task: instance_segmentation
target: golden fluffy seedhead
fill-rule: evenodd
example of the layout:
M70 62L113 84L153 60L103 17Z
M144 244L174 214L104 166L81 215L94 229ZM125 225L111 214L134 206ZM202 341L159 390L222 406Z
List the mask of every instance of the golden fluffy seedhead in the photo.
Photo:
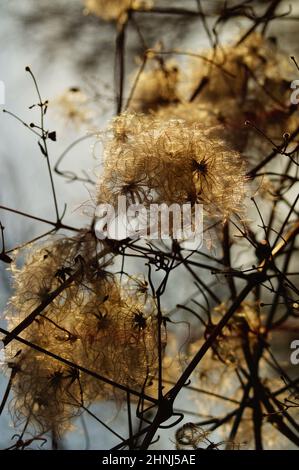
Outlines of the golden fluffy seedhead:
M81 354L89 368L117 383L127 386L135 390L140 390L155 375L157 368L157 325L154 304L145 313L143 304L138 297L137 291L134 297L118 287L118 291L99 304L97 297L91 298L80 312L80 318L76 317L80 325L82 350ZM89 391L92 399L123 398L123 392L104 384L93 381Z
M133 83L136 84L129 108L132 111L146 113L150 111L154 111L171 103L176 103L179 99L178 86L180 75L178 65L173 61L160 61L153 59L155 60L151 60L150 65L147 70L143 72L134 79Z
M298 122L298 118L293 116L290 119L289 106L290 94L289 90L290 82L294 78L294 71L289 62L288 54L281 52L273 39L267 39L258 33L253 33L239 45L227 45L208 51L204 54L205 60L200 58L192 58L189 69L185 78L185 89L186 99L192 98L196 103L211 109L211 102L216 110L221 108L224 121L236 123L236 130L243 126L245 121L250 121L270 138L281 140L283 133L292 131ZM200 84L204 84L199 93L195 94ZM244 135L240 137L239 142L244 142ZM256 132L252 132L252 137L257 137Z
M50 104L57 113L67 125L69 124L75 126L73 127L78 128L83 125L90 125L92 121L93 116L93 112L88 101L88 97L79 89L75 87L66 90L59 96L51 101Z
M227 98L234 98L241 104L246 94L254 98L263 97L263 101L267 96L261 89L264 85L269 94L274 94L274 98L281 99L281 86L291 72L291 68L286 58L278 49L274 42L265 38L258 33L254 33L239 45L225 45L209 51L204 54L205 59L193 58L190 64L190 74L188 74L187 81L191 96L203 78L208 78L207 84L203 88L197 98L200 101L208 100L212 102Z
M152 203L167 204L202 203L205 214L211 217L224 219L236 211L240 213L245 193L245 164L240 155L226 146L223 141L211 135L211 129L181 120L165 120L148 116L124 114L112 122L112 128L105 145L105 157L103 174L98 187L98 202L116 204L119 196L125 196L129 203L139 203L147 207Z
M196 124L210 128L209 135L215 139L226 141L228 146L230 146L236 150L241 151L245 148L248 140L249 128L245 126L246 116L235 100L228 98L215 103L211 107L210 103L196 101L190 102L178 103L159 108L154 114L159 119L167 121L175 119L178 120L183 120L190 125Z
M93 14L101 18L106 21L110 21L115 20L121 22L125 20L127 11L130 9L137 10L141 8L151 9L154 0L83 0L85 7L85 12L88 14Z
M91 233L82 231L79 235L72 238L60 237L53 237L42 243L35 243L17 253L16 262L12 265L14 294L11 298L6 313L6 317L11 328L21 321L44 301L70 276L77 272L78 274L72 283L50 302L48 306L44 309L44 313L62 316L80 302L81 297L80 290L82 286L81 282L92 278L100 268L94 265L92 261L96 253L97 241ZM22 268L17 266L23 261Z
M87 231L72 239L49 239L46 246L31 246L23 268L14 269L14 295L7 309L8 326L10 331L23 320L54 290L68 281L75 271L80 274L62 292L56 299L51 301L22 332L21 336L29 342L112 381L135 390L140 391L157 371L157 326L154 301L150 299L146 283L138 279L121 286L114 275L94 265L95 240ZM29 424L40 432L53 430L60 435L69 428L71 418L82 412L82 407L94 401L112 399L122 400L124 395L119 389L63 363L29 346L25 346L12 340L6 348L6 364L16 372L12 385L14 396L11 406L11 411L16 424L20 425L28 420Z
M50 358L39 353L33 349L26 348L18 358L17 364L18 369L13 382L13 387L14 397L10 405L10 410L16 427L23 425L28 421L29 427L35 429L38 433L53 431L59 435L66 431L70 426L70 420L81 412L80 407L85 397L83 391L85 387L85 377L70 367L65 366Z
M226 364L235 367L246 363L243 352L244 341L248 341L249 346L253 349L262 328L258 305L253 302L243 301L231 320L227 324L213 346L216 361L219 359ZM227 305L223 303L214 309L212 316L214 323L218 323L219 319L227 312Z

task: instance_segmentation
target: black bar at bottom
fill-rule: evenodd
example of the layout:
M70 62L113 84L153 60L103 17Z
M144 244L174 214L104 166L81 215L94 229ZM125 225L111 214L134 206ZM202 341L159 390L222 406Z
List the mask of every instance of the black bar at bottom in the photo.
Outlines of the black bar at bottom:
M176 469L187 466L191 469L194 468L200 468L209 470L209 466L214 463L220 465L230 465L230 468L253 469L253 465L258 464L262 466L258 468L263 470L263 465L267 466L275 464L284 467L290 463L298 464L298 454L293 451L221 451L217 450L207 451L205 450L199 451L113 451L113 452L97 450L93 451L36 451L26 450L22 451L0 451L0 467L4 468L5 463L9 464L9 469L17 465L30 465L31 470L36 464L42 470L43 465L51 466L66 465L66 468L75 468L79 467L84 470L90 469L114 467L128 468L151 468L158 466L165 466Z

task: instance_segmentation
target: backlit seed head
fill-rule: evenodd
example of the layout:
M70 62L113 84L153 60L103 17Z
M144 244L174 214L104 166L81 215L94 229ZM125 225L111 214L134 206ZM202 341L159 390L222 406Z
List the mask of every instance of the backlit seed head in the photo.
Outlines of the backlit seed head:
M137 10L143 8L150 9L153 4L153 0L83 0L85 7L85 14L93 14L101 18L106 21L116 20L121 22L125 20L127 11L130 9Z
M276 44L270 40L257 33L252 34L238 46L234 44L222 46L215 50L208 51L204 56L206 60L198 58L192 58L190 66L191 68L191 83L189 80L190 92L194 91L203 78L207 77L208 81L198 96L198 100L203 100L216 101L230 97L235 99L241 102L247 92L251 98L256 98L262 95L262 86L265 85L269 94L274 93L277 99L281 98L281 94L278 89L291 72L291 67L286 57L279 50ZM265 93L263 99L266 100ZM254 74L255 81L252 74Z
M292 132L298 123L298 119L295 114L290 117L288 108L290 98L289 85L294 76L294 71L289 63L288 54L281 52L273 40L265 38L257 33L253 33L239 45L225 45L209 51L204 54L205 59L193 58L190 62L190 69L186 72L185 84L185 95L202 106L206 104L210 110L210 104L223 109L223 119L229 123L231 120L236 123L236 130L242 126L246 120L253 122L257 128L266 133L268 138L282 140L282 134L286 131ZM226 106L222 104L230 101L232 105ZM245 143L243 135L238 141ZM256 132L251 132L253 137L257 137ZM201 88L200 92L196 93L197 88ZM205 85L200 87L201 82ZM244 144L240 150L244 149Z
M171 103L177 102L179 99L178 87L179 77L179 72L178 65L172 61L165 62L151 61L149 69L143 72L137 78L136 87L133 94L129 109L133 111L145 113L151 111L156 110Z
M106 271L96 259L96 241L89 232L83 232L74 238L49 239L44 247L33 244L29 249L23 268L14 268L14 282L15 292L7 310L9 329L13 329L58 288L66 284L61 293L49 303L21 333L22 337L33 345L28 347L12 340L6 348L6 364L16 372L12 385L14 397L11 403L11 411L16 425L21 425L28 420L28 427L43 432L51 430L60 435L69 428L71 419L82 412L82 407L98 400L115 399L120 402L124 396L124 392L87 373L81 372L76 368L77 364L120 385L139 391L143 388L146 380L154 376L157 370L157 331L156 308L147 291L145 283L138 279L121 286L114 276ZM34 346L42 348L70 362L68 365L35 349Z
M88 102L88 97L80 89L76 88L70 88L59 96L51 101L50 104L54 111L57 111L57 113L67 125L71 125L77 129L82 125L90 125L93 117L93 113Z
M234 212L240 212L245 194L245 163L237 152L227 147L222 140L218 139L211 135L211 129L181 120L171 120L167 121L149 116L123 114L115 120L117 130L121 128L126 130L122 134L126 138L115 138L115 132L109 132L105 146L105 152L104 171L98 187L98 202L107 202L115 205L119 196L125 196L129 203L138 203L148 207L152 202L169 204L176 203L202 203L205 214L214 217L224 219ZM125 124L131 122L131 129Z
M246 302L242 302L242 303L232 318L227 324L215 342L212 348L215 354L215 360L219 359L229 365L236 367L244 362L243 350L243 346L245 339L252 349L262 328L258 307L254 302ZM213 318L214 324L218 323L220 314L220 318L227 312L227 307L224 302L214 309Z

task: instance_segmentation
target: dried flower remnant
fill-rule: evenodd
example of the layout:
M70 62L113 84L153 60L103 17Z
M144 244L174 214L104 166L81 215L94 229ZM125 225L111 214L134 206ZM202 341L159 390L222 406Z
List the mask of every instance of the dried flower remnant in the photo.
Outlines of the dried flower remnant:
M229 362L220 361L210 348L196 368L191 377L192 388L187 392L186 399L186 403L192 403L192 408L187 408L193 411L196 410L198 413L197 423L188 423L184 429L184 425L176 438L176 444L179 449L187 449L194 446L207 448L208 444L202 438L210 436L210 426L201 429L196 426L200 426L202 420L207 422L213 417L216 422L233 411L237 405L237 401L242 399L242 389L238 380L236 372L236 366ZM204 338L189 344L186 354L185 361L186 365L190 361L205 342ZM220 439L224 441L229 439L229 435L230 427L226 427L225 424L216 431L218 441ZM238 434L236 443L241 442L248 441L251 436L241 437ZM180 369L184 370L185 366L181 361ZM196 389L204 391L204 393L198 393Z
M223 219L229 217L232 213L241 211L245 192L245 163L237 152L230 149L220 140L210 136L210 129L180 120L165 121L148 116L124 114L116 118L112 123L110 134L107 138L105 149L104 171L98 187L98 202L116 204L119 195L124 195L129 203L141 203L147 208L151 202L168 204L201 203L207 216Z
M83 0L85 5L85 14L93 14L101 18L106 21L113 21L111 20L123 21L126 16L126 14L129 9L136 10L143 8L150 9L153 3L153 0Z
M260 197L266 201L268 201L272 202L278 199L277 191L278 191L277 185L266 176L262 176L261 180L259 183L258 190L258 194Z
M258 335L264 330L259 315L258 306L251 302L243 302L217 339L212 348L215 354L215 360L219 359L226 364L236 367L244 362L243 350L244 338L248 341L251 348L254 349ZM219 321L219 315L222 316L226 313L227 307L225 303L223 303L215 308L212 317L215 324Z
M192 60L191 65L191 75L192 85L189 81L190 91L194 91L203 78L207 77L207 82L199 94L197 99L201 101L206 100L213 102L221 99L230 97L236 99L241 105L247 93L252 97L259 97L262 92L261 87L265 86L269 94L274 93L277 99L281 99L281 92L280 88L283 80L287 80L288 76L291 72L291 68L285 56L281 53L273 42L256 33L251 35L243 42L239 46L231 45L226 45L210 51L205 55L206 61L198 58ZM275 87L279 87L278 93L275 93ZM263 97L264 101L266 97L264 93Z
M219 360L219 356L211 348L201 362L192 376L192 380L193 386L197 386L204 389L208 392L213 392L218 393L224 396L231 397L238 399L241 395L240 385L237 379L235 372L237 367L238 361L230 360L232 357L231 353L227 355L229 360ZM219 404L217 397L210 396L208 402L204 402L198 401L199 411L208 414L214 411L216 406L223 406L224 403ZM205 339L203 337L189 345L186 361L193 357L194 353L201 347ZM228 410L231 410L233 405L228 400L227 404ZM192 394L192 399L200 400L200 398L196 395ZM239 350L237 354L241 354Z
M198 449L200 445L207 446L209 442L208 438L211 432L206 431L195 424L190 422L191 423L186 423L176 431L175 437L176 441L176 447L178 450L189 449Z
M263 336L267 348L259 363L258 379L267 392L271 397L271 390L279 389L281 385L280 371L275 371L269 364L269 358L273 357L271 342L271 335L264 337L266 331L263 325L263 319L260 313L258 303L251 301L243 301L210 349L201 361L192 376L192 384L194 391L198 388L204 391L204 395L209 395L209 400L202 400L202 396L190 390L189 399L195 402L199 414L205 417L214 416L215 423L224 416L230 417L231 413L238 409L238 405L246 395L247 391L242 381L250 371L252 366L250 362L259 349L259 341ZM227 424L217 429L217 434L228 445L235 445L239 443L250 448L254 445L254 421L252 417L253 409L249 406L242 411L237 433L233 438L234 442L230 443L230 437L233 421L227 419ZM205 331L204 337L189 345L186 359L187 363L202 346L213 330L213 326L218 323L220 318L227 312L227 305L223 302L210 313L213 323L209 323ZM277 439L279 435L275 423L267 419L266 411L262 418L263 436L263 441L267 448L273 446L273 439ZM187 439L197 435L190 427L186 435L182 432L179 436L187 438L180 443L187 446L195 441ZM287 441L281 440L280 445L285 446ZM253 397L253 389L248 396ZM261 399L262 410L265 403ZM278 444L277 440L274 445Z
M151 62L149 70L143 72L135 78L136 82L136 87L134 90L129 109L133 111L146 113L147 112L156 110L169 104L174 103L179 101L178 84L180 74L178 66L174 61L160 61L153 59Z
M235 115L242 114L241 127L246 120L251 121L271 138L279 136L279 140L285 131L292 131L298 123L298 119L289 115L289 84L294 74L288 59L288 55L279 50L274 40L266 38L255 32L239 45L225 45L209 52L205 56L207 60L192 59L190 72L186 78L187 84L187 93L192 99L201 104L210 103L221 106L222 101L234 101L239 110ZM223 110L223 117L229 119L231 106L225 106ZM196 90L203 81L204 85L196 95ZM241 126L236 119L236 131Z
M93 111L88 106L88 98L83 91L76 87L72 87L67 89L63 94L52 100L50 104L53 108L53 110L57 111L58 113L66 124L70 124L77 128L83 125L87 125L91 123L94 115Z

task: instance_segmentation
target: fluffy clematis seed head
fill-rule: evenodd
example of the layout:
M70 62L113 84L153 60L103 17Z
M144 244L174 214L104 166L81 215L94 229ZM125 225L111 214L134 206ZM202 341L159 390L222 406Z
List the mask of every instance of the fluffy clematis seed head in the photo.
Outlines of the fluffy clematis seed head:
M98 254L95 238L90 232L83 232L73 238L51 238L43 245L33 244L28 248L23 267L13 268L14 294L6 310L9 331L27 320L31 313L43 303L49 301L24 328L20 334L31 345L22 345L13 339L6 348L6 365L15 372L12 386L14 397L11 403L11 413L17 426L28 422L28 426L39 432L55 431L56 435L61 435L69 428L72 418L81 413L84 406L99 400L115 399L120 402L124 397L123 390L78 369L76 364L113 382L140 392L157 372L157 332L156 307L148 292L147 283L137 278L121 286L113 274L106 271L97 258ZM40 351L35 347L44 349L69 362L69 365ZM50 298L57 289L62 289L55 298Z
M106 21L110 21L115 20L121 22L125 20L127 11L130 9L137 10L141 8L151 9L154 0L83 0L85 5L86 13L93 14L101 18Z
M136 83L135 87L129 108L132 111L145 113L150 111L154 111L171 103L179 102L178 82L179 83L180 74L178 66L175 62L171 61L163 62L165 61L151 61L150 66L147 70L138 75L132 83Z
M98 187L98 202L116 205L119 196L125 196L129 204L141 204L148 208L151 203L168 204L201 203L206 216L223 220L235 212L241 213L245 192L245 163L239 153L230 148L221 140L213 135L212 129L196 124L191 124L183 120L165 120L143 115L123 114L113 121L105 143L104 168Z

